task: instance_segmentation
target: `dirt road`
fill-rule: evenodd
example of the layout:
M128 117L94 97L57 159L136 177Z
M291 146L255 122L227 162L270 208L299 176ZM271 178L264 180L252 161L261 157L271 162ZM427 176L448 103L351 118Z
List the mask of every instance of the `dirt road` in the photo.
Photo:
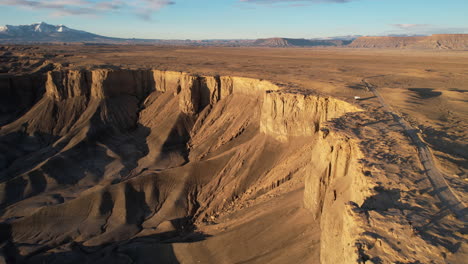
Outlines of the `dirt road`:
M391 114L393 117L403 128L417 148L419 154L419 158L425 170L425 173L433 186L436 194L443 203L459 218L463 220L468 220L467 209L466 205L457 197L448 184L444 177L443 173L439 170L435 164L433 156L430 150L418 134L419 130L414 128L403 118L393 111L393 110L386 102L382 95L378 91L375 86L371 84L364 78L362 81L369 91L373 93L377 98L385 111Z

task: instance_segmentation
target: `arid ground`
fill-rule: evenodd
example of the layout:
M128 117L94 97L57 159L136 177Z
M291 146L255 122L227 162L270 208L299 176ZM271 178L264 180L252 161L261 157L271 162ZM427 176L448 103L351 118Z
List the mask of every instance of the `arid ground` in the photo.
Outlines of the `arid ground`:
M241 48L89 45L0 46L0 233L1 258L8 263L365 263L463 263L468 256L466 220L468 157L468 51L329 48Z

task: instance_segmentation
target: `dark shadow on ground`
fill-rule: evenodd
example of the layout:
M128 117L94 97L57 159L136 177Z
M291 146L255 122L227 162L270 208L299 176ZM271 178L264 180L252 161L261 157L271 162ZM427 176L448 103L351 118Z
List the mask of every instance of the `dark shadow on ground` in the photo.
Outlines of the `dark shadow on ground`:
M376 194L367 198L361 206L362 209L369 211L369 210L380 211L386 211L391 208L402 209L408 209L410 208L414 210L418 210L418 208L409 206L411 205L404 203L400 202L400 189L386 189L382 187L378 186L373 189L376 191Z
M372 97L361 98L357 100L359 101L364 101L372 99L377 98L376 96L370 96Z
M417 98L422 99L428 99L440 96L441 94L442 96L442 92L432 91L435 89L429 88L408 88L408 90L416 93Z
M46 247L29 255L21 255L17 248L17 245L11 241L12 237L10 224L0 224L0 251L7 263L48 263L52 264L75 263L146 263L177 264L179 263L173 249L172 243L191 243L204 240L210 236L200 232L195 232L190 228L180 228L190 222L189 218L179 218L171 221L176 230L157 233L150 235L94 246L87 246L80 242L71 241L54 249ZM2 256L0 253L0 261Z

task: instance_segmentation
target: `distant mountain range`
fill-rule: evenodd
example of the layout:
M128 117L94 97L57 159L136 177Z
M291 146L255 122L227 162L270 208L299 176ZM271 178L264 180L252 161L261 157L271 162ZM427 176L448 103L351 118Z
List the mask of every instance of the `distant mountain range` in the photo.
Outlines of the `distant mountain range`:
M365 37L358 35L341 36L318 39L270 38L253 40L251 39L241 39L225 40L221 39L205 40L174 40L152 39L118 38L107 37L80 30L72 29L63 25L52 25L42 22L29 25L22 25L14 26L12 25L0 26L0 43L22 44L45 43L72 43L95 44L142 44L165 45L196 46L219 46L242 47L256 46L267 47L307 47L324 46L364 48L410 48L433 49L468 49L468 34L443 34L428 36L418 36L396 35L381 37Z
M343 40L334 38L326 39L304 39L276 38L252 40L248 39L232 40L215 39L211 40L173 40L151 39L119 38L108 37L95 34L80 30L72 29L63 25L52 25L42 22L29 25L8 25L0 27L0 43L87 43L132 44L149 44L182 45L205 46L211 45L228 46L257 46L280 47L320 46L339 46L351 43L349 35L342 38Z

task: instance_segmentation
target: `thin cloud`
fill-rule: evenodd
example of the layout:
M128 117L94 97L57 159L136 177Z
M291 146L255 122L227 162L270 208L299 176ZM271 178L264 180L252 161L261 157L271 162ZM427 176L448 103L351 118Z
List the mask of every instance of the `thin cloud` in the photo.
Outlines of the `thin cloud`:
M247 3L266 4L296 4L300 3L304 4L309 3L345 3L350 2L356 0L240 0L240 2Z
M13 6L31 9L34 10L50 10L52 16L77 15L90 15L94 16L111 12L129 12L137 15L146 20L150 20L154 13L167 6L175 4L175 2L167 0L136 0L132 1L114 0L102 0L98 1L84 0L0 0L0 5Z
M401 29L406 30L411 29L424 28L432 26L428 24L391 24L391 26Z
M152 16L153 13L165 7L170 5L174 5L175 3L174 1L166 0L138 0L136 1L131 1L131 2L127 4L132 7L137 15L141 18L145 20L151 20Z

